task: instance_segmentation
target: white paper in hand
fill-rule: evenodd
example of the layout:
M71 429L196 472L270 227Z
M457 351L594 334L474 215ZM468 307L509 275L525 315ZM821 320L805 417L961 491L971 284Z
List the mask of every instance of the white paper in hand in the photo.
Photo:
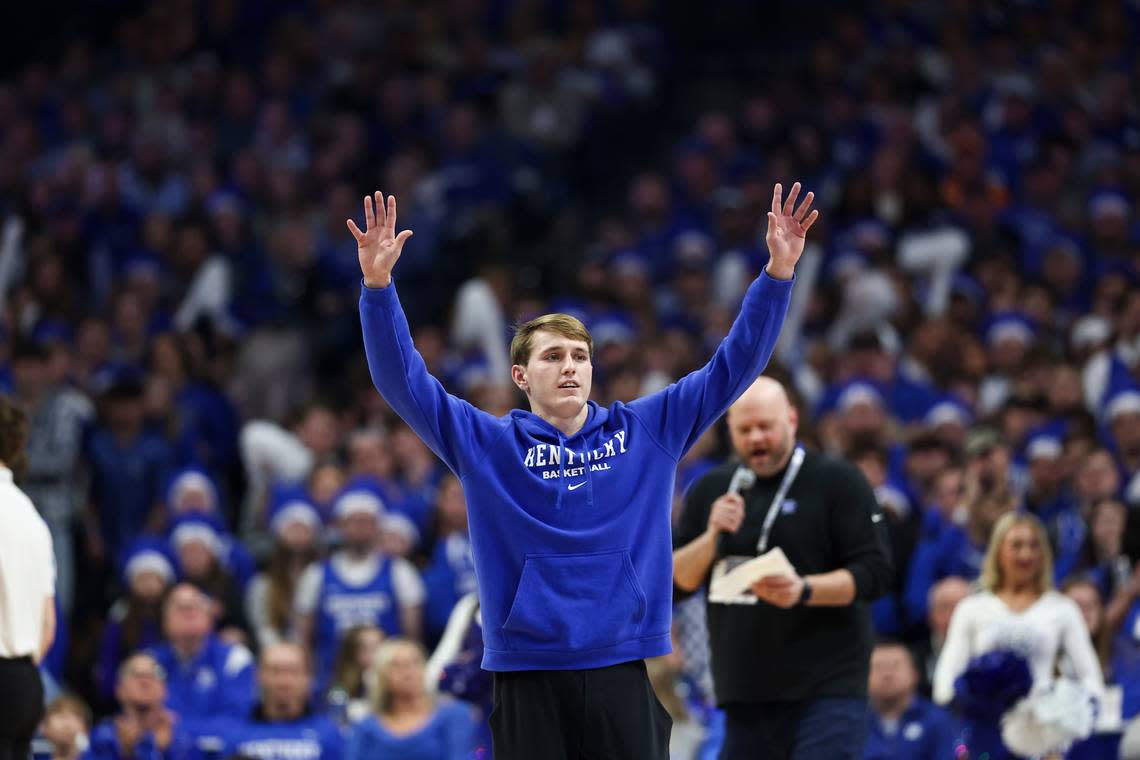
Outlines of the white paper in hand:
M710 602L738 603L761 578L773 576L796 576L796 571L780 548L775 547L764 554L736 565L730 569L726 563L719 563L714 571L709 590L709 598ZM754 604L755 596L749 597Z

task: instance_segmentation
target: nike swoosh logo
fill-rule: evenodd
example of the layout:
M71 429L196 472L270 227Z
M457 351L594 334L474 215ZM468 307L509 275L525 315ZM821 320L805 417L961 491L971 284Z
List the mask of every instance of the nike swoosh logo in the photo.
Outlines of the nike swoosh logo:
M585 481L582 481L582 482L575 484L568 485L568 490L572 491L584 485L585 485Z
M883 518L883 517L882 513L877 513L872 515L872 523L876 523L880 522Z

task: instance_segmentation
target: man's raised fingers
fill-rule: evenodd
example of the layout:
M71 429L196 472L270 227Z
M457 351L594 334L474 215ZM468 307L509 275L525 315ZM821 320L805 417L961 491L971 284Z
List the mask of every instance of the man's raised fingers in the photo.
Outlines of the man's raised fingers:
M794 218L798 221L802 222L804 218L810 209L814 199L814 193L809 191L794 214Z
M782 186L780 183L776 183L774 187L771 210L774 214L779 215L782 204Z
M402 249L404 244L413 234L412 230L404 230L397 235L395 239L396 244L398 249Z
M352 219L345 220L348 228L359 244L363 238L364 234Z
M394 195L389 195L387 199L386 216L387 231L390 235L394 235L396 222L396 200Z
M786 200L783 205L783 213L786 215L791 215L795 206L795 201L799 194L801 187L800 182L795 182L790 191Z
M364 209L366 225L366 230L372 229L375 225L375 216L373 206L373 198L370 196L365 196L364 201Z
M377 191L374 194L374 199L376 210L376 223L382 230L387 226L384 196L383 192Z
M819 217L819 210L813 210L807 218L802 224L803 231L805 234Z

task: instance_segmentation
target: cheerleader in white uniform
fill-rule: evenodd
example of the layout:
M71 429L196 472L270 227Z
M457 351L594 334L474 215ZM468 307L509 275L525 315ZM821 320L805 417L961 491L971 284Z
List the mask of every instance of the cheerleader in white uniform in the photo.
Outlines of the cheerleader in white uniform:
M979 583L982 589L962 600L954 611L934 675L933 696L936 702L947 705L954 697L954 684L973 658L997 649L1011 649L1025 656L1032 675L1034 693L1051 685L1058 660L1063 653L1072 665L1072 674L1093 696L1100 696L1104 687L1101 668L1079 609L1071 599L1055 590L1052 584L1052 557L1044 527L1036 517L1023 513L1010 513L1001 518L992 532ZM988 725L970 721L967 743L972 759L987 751L992 759L1018 757L1002 744L999 714Z

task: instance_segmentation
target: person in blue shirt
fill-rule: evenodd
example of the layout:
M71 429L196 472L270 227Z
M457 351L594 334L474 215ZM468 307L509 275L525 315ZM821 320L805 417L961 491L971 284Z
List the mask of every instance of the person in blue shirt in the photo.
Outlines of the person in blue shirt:
M774 188L766 238L770 256L766 269L749 287L733 326L707 365L655 394L604 408L589 400L593 376L591 336L579 320L567 315L547 314L518 327L511 346L513 383L527 396L531 411L515 410L497 419L450 395L428 371L414 344L391 274L412 231L396 232L396 200L377 193L365 198L365 231L349 219L346 224L356 238L363 279L360 309L366 354L373 383L394 410L461 480L467 500L484 635L483 668L494 672L500 708L491 721L496 757L557 757L578 744L588 753L658 758L667 756L670 720L653 697L643 659L669 653L672 592L671 510L676 463L761 373L773 351L787 311L795 268L819 211L811 211L812 192L796 207L801 185L794 184L785 203L780 184Z
M474 709L465 703L453 701L438 701L433 691L427 688L425 676L425 658L423 650L417 643L396 637L382 644L376 655L374 691L375 695L374 714L355 724L350 731L345 760L463 760L474 747Z
M180 716L165 705L168 696L165 670L153 655L145 653L136 653L125 660L119 670L116 696L122 708L120 714L99 723L92 732L89 747L79 760L192 760L196 757L193 738Z
M328 717L315 713L311 704L312 672L309 658L304 649L294 643L276 643L264 648L258 663L258 681L260 688L260 700L249 715L235 716L218 724L218 736L222 749L220 758L239 756L256 760L341 760L343 752L343 739L338 728Z
M405 559L388 556L379 549L380 521L386 507L374 491L351 484L334 501L333 511L343 542L342 547L328 558L312 563L302 574L298 582L294 605L298 621L299 640L315 652L318 692L326 688L340 641L351 628L360 625L376 625L388 635L402 635L418 639L422 630L423 583L414 567Z
M425 608L425 631L429 642L438 641L447 625L452 611L459 599L477 589L467 519L466 504L461 484L453 475L449 474L442 479L436 500L436 510L439 534L428 565L424 570L424 584L427 592Z
M90 434L86 451L91 473L90 486L91 502L98 520L98 535L88 535L88 540L96 543L112 561L118 561L122 552L134 538L149 528L153 530L161 525L163 515L161 507L161 487L171 463L172 452L160 434L145 427L142 384L129 376L116 382L103 397L106 418Z
M956 739L954 724L949 713L917 695L918 673L911 653L902 642L880 641L872 651L868 687L869 704L868 717L868 739L863 756L865 760L951 760L957 756L955 751Z
M254 700L255 670L252 654L244 646L226 643L214 634L215 601L191 584L181 582L172 589L163 606L163 631L167 642L152 649L152 655L167 674L167 706L179 714L187 725L195 730L220 717L248 714Z

